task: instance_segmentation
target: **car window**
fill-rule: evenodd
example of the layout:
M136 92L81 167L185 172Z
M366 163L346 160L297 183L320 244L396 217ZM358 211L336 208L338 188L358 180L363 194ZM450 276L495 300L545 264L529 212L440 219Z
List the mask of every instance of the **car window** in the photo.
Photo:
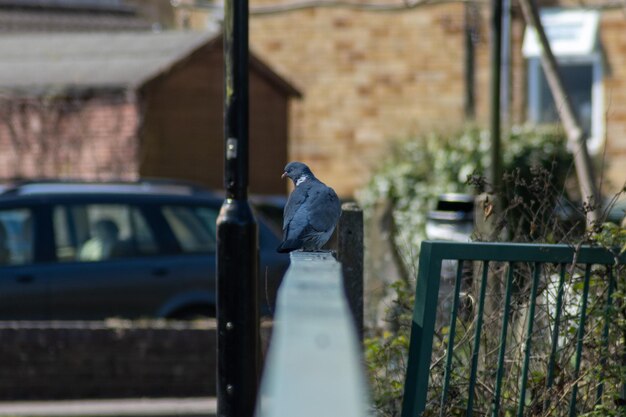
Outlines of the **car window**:
M187 253L199 253L214 252L216 248L216 228L217 211L208 207L168 206L163 206L162 211L165 218L179 243L182 250Z
M27 209L6 209L0 211L0 266L5 265L19 265L33 263L33 218L31 210Z
M86 262L108 260L106 259L153 255L159 251L153 233L139 209L130 206L119 204L89 204L87 205L78 205L58 206L54 208L53 217L57 259L62 262L71 261L82 261Z

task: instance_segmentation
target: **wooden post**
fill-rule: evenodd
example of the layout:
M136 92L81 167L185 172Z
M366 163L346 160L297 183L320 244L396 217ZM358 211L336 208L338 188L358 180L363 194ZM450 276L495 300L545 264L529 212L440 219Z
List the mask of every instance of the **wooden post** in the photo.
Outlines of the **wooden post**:
M344 282L344 287L349 306L352 312L360 342L363 340L363 261L364 254L363 237L363 213L361 208L355 203L344 203L342 206L342 211L338 226L338 258L342 265Z

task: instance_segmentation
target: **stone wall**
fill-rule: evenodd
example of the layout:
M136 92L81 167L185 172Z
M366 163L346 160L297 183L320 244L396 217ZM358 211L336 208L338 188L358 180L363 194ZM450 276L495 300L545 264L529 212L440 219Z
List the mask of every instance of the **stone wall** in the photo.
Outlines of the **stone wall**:
M215 396L216 350L215 321L181 322L149 322L109 321L105 322L0 322L0 400L149 397ZM264 326L261 333L266 341L270 327Z

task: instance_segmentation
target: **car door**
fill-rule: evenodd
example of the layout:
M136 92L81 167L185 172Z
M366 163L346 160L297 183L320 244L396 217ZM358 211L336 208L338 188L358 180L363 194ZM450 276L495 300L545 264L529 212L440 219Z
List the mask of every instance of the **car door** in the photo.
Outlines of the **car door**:
M192 304L191 298L207 290L209 302L214 306L216 298L216 279L215 275L216 243L216 223L219 212L219 206L204 204L173 204L161 206L161 212L175 238L180 250L180 255L176 256L176 261L180 263L179 276L186 289L187 297L182 297L178 300L187 304ZM261 313L265 315L272 314L274 308L277 289L286 270L289 260L288 255L276 253L276 249L281 241L260 218L259 227L259 279L258 290ZM176 309L183 309L179 304ZM211 313L215 311L213 306Z
M36 217L37 210L30 207L18 206L13 207L5 206L0 208L0 319L25 320L45 319L47 311L47 288L46 275L41 273L40 266L35 263L35 231L40 222Z
M154 316L168 290L162 283L168 272L161 264L158 256L160 251L154 231L144 213L139 207L127 203L60 204L53 207L52 218L54 232L57 267L50 269L48 278L50 285L50 316L56 319L101 319L111 317L127 317Z
M215 262L216 241L215 224L219 210L219 206L214 206L181 202L172 202L158 207L159 215L173 241L163 257L172 267L175 271L175 280L171 297L161 308L160 315L182 318L188 318L200 315L214 315L216 299Z

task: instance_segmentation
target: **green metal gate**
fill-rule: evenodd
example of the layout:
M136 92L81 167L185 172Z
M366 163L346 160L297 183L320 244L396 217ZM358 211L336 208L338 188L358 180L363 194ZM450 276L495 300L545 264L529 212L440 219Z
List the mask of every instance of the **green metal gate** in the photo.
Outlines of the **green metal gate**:
M607 360L615 360L609 344L610 337L617 337L610 330L616 279L620 269L626 262L626 253L618 257L601 248L535 244L423 242L421 247L402 413L403 417L429 415L474 415L489 416L560 415L575 416L600 403L605 387ZM447 287L440 285L446 274L450 269Z

